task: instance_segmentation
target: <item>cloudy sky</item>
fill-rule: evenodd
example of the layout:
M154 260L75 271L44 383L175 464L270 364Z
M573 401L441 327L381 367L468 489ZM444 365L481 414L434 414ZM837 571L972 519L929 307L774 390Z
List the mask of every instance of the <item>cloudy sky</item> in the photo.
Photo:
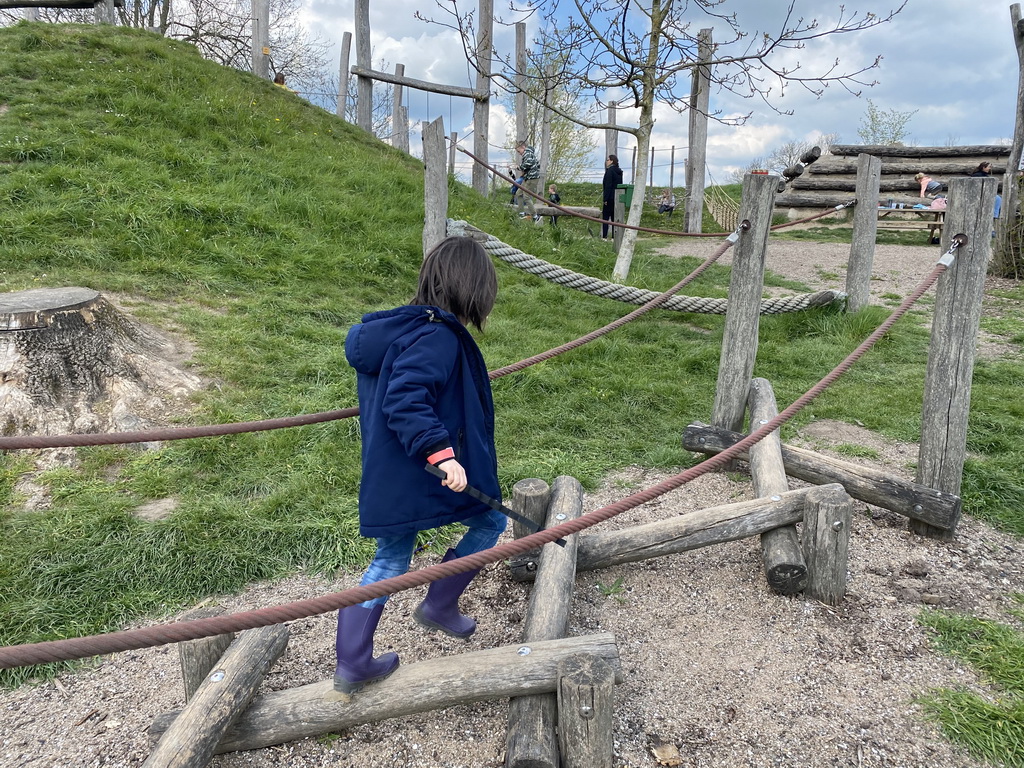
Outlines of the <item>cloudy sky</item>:
M757 99L741 99L730 93L712 91L711 108L727 116L753 112L744 126L709 125L708 158L710 181L720 181L789 140L811 140L820 133L838 133L842 143L861 143L857 134L870 98L879 110L916 111L908 123L908 143L925 146L1008 143L1012 135L1018 66L1007 0L912 0L892 22L857 33L830 37L801 51L786 54L788 64L798 59L804 72L822 71L838 57L845 71L868 65L881 54L881 66L864 76L879 83L856 96L835 85L818 98L795 85L775 105L793 115L779 115ZM374 66L404 64L407 76L439 83L470 86L473 80L454 31L422 22L415 13L444 20L447 14L432 0L371 0L370 19ZM409 144L418 155L418 122L443 117L446 131L467 135L473 127L469 100L413 91L406 98L413 132ZM687 118L666 107L657 111L652 145L656 148L654 185L668 184L669 147L676 145L676 185L680 184L687 137ZM353 32L354 0L304 0L304 22L310 31L334 42L337 56L344 31ZM745 31L777 31L788 3L781 0L726 0L721 9L736 13ZM496 1L495 14L510 25L495 25L495 48L509 54L514 48L514 21L526 20L529 40L536 34L538 18L515 14L503 0ZM490 124L491 159L499 164L506 156L502 150L511 118L507 110L494 104ZM795 15L826 22L838 16L840 3L823 0L796 0ZM885 14L899 2L845 0L846 12ZM702 14L692 15L693 28L716 27L715 41L726 39L725 27ZM621 134L620 155L627 170L634 138ZM604 143L602 135L594 159L593 176L600 178ZM618 123L629 123L629 112L620 112Z

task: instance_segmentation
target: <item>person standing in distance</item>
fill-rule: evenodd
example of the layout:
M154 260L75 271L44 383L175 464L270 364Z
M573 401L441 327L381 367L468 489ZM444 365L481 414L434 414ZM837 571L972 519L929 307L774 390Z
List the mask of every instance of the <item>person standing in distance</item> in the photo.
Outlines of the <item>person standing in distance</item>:
M538 192L537 186L540 174L540 164L534 147L528 145L525 138L518 141L516 150L520 157L518 175L522 180L520 185L521 189L517 191L517 205L520 216L525 216L524 201L534 222L538 222L540 218L536 212L534 195ZM534 194L525 194L524 190L528 192Z
M609 224L614 218L615 195L617 186L623 182L623 173L618 164L617 154L610 154L606 160L606 167L602 181L603 195L602 218L602 239L608 238Z

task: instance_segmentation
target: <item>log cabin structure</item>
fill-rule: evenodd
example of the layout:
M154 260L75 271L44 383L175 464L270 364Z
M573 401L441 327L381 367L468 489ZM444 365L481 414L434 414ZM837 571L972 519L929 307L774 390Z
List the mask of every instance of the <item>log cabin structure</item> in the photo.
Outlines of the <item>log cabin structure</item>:
M970 176L982 162L990 162L992 176L1000 180L1000 192L1011 149L1010 145L973 145L954 147L930 147L863 145L833 145L828 152L806 168L803 174L791 180L787 190L775 198L775 209L793 219L848 202L855 196L857 169L857 156L862 153L878 157L881 162L880 200L884 204L890 200L910 206L929 203L919 196L920 183L914 179L915 174L922 172L947 186L952 178Z

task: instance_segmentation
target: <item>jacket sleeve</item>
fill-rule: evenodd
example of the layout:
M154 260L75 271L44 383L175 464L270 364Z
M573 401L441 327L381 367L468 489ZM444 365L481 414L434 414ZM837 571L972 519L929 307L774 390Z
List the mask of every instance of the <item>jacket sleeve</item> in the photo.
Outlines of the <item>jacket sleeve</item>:
M388 428L394 432L409 457L425 457L436 451L452 445L451 437L438 416L436 406L453 372L458 360L460 342L454 333L443 325L439 324L418 338L395 357L382 400L382 408Z

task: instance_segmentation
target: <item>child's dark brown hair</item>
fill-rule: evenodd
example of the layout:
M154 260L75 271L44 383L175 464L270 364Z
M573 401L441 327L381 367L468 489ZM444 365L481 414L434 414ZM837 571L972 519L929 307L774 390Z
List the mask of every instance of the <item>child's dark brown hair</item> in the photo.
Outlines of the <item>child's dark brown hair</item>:
M421 266L417 291L409 304L436 306L453 314L464 324L471 324L482 330L485 320L492 310L497 294L497 276L493 263L480 244L468 237L448 237L431 250Z

